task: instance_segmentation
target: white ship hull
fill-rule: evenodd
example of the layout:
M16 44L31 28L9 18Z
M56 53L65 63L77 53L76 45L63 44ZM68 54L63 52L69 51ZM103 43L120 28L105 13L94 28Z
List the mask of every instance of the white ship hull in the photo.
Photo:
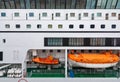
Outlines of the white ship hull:
M90 64L77 62L70 59L69 60L69 64L72 66L82 67L89 68L107 68L115 66L117 63L118 62L113 63L101 64Z

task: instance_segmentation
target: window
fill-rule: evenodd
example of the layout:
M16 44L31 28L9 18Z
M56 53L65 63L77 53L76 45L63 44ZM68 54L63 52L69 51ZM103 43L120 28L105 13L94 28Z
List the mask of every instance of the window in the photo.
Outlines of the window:
M56 13L56 17L60 17L60 13Z
M80 29L84 28L84 26L82 23L80 26L79 24L79 28L82 28Z
M51 29L52 28L52 24L49 24L48 27L49 28Z
M31 24L27 24L26 26L27 28L31 28Z
M45 51L47 50L42 50L43 53L47 52Z
M56 51L60 53L61 51L62 50L58 50Z
M47 13L43 12L45 13L42 13L42 17L47 17Z
M92 13L91 16L91 20L94 20L94 13Z
M5 28L10 28L10 26L11 25L7 24L6 23Z
M120 20L120 14L118 14L118 20Z
M53 51L54 50L50 50L51 54Z
M102 15L102 13L97 13L97 17L101 17Z
M105 28L105 24L102 24L101 27L103 30Z
M70 30L71 29L74 27L71 23L69 26Z
M59 29L63 28L63 26L64 25L60 24L58 26Z
M111 15L112 17L116 17L116 13L112 13Z
M66 14L66 20L68 20L68 14Z
M91 23L90 28L95 28L95 26L96 25L92 24Z
M5 17L6 15L5 11L4 13L3 11L1 14L1 17Z
M79 14L79 20L81 20L81 14Z
M14 15L15 17L19 17L19 13L17 12L15 12Z
M0 61L3 61L3 52L0 52Z
M84 13L83 15L84 17L88 17L88 13Z
M75 13L70 13L70 17L75 17Z
M16 24L16 28L20 28L20 24Z
M38 29L42 27L41 24L38 24L37 27Z
M116 28L116 25L114 24L110 27L114 29Z
M105 19L108 20L109 18L109 14L107 12Z
M29 17L34 17L34 13L30 12L32 13L29 13Z
M6 43L6 39L3 39L3 43Z

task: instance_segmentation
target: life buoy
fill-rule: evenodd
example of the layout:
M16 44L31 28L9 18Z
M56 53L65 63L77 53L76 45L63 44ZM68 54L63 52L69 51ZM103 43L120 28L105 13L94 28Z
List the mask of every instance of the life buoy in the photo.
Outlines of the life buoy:
M28 82L26 79L22 78L17 81L19 82Z

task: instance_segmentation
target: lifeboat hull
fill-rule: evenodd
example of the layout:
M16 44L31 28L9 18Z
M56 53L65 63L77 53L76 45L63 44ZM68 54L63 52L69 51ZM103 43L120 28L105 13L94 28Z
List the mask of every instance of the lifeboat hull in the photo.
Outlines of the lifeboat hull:
M78 67L91 68L107 68L111 67L116 66L116 64L119 62L110 63L98 64L83 63L74 61L75 60L68 59L69 63L70 66L74 67Z
M33 58L32 61L36 63L49 65L54 65L59 64L59 60L57 59L56 59L49 57L45 58L35 57L37 58Z

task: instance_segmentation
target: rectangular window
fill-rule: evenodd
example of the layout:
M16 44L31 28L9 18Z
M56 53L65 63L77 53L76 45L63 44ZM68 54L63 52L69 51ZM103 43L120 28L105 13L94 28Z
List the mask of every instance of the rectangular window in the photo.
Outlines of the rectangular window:
M5 28L10 28L10 26L11 25L7 24L6 23Z
M79 38L69 38L63 37L65 38L59 37L50 37L48 38L44 38L44 46L72 46L70 47L77 46L120 46L120 38L81 38L83 37Z
M97 17L102 17L102 13L97 13Z
M75 17L75 13L70 13L70 17Z
M49 24L48 27L49 28L51 29L52 28L52 24Z
M6 17L6 13L4 12L2 12L1 15L1 17Z
M29 13L29 17L34 17L34 13L30 12L32 13Z
M73 29L74 27L73 23L72 25L71 23L69 26L70 29Z
M102 24L101 27L103 30L105 28L105 24Z
M19 13L17 12L15 12L14 15L15 17L19 17Z
M27 24L26 26L27 28L31 28L31 24Z
M92 24L91 23L90 28L94 29L92 28L95 28L95 26L96 25Z
M110 27L113 29L117 28L116 27L116 25L114 24Z
M0 52L0 61L3 61L3 52Z
M82 24L78 26L80 27L78 28L83 29L84 27L84 25Z
M42 26L43 25L39 24L37 26L38 29L42 28Z
M63 26L64 25L60 24L58 26L59 29L63 28Z
M111 15L112 17L116 17L116 13L112 13Z
M42 12L42 17L47 17L47 13L45 11L43 14Z
M83 13L84 18L85 17L88 17L88 13Z
M56 13L56 17L60 17L60 13Z
M16 28L20 28L20 24L16 24Z

